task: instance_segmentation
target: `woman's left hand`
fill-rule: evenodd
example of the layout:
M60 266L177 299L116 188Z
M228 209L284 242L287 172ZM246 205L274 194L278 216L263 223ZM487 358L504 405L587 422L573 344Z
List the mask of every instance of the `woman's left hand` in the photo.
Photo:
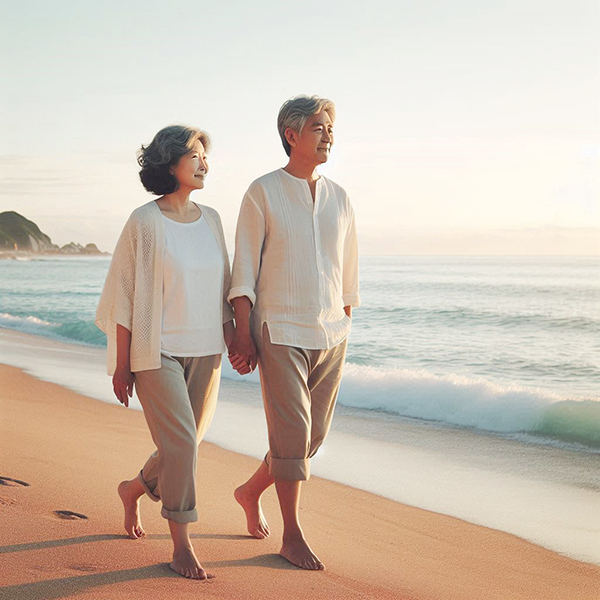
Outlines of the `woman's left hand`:
M129 367L117 367L113 376L113 389L116 397L125 407L129 407L129 398L132 397L134 388L134 376Z

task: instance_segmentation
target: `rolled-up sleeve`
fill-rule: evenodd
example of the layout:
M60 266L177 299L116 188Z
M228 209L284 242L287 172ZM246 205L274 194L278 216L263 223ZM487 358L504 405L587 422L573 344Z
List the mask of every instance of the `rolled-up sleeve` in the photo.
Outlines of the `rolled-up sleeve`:
M358 244L354 213L351 207L349 207L350 212L348 225L344 243L343 266L342 278L343 290L343 302L344 306L359 307L361 303L359 293L359 273Z
M237 223L235 251L232 273L231 288L227 298L229 302L238 297L247 296L254 306L256 299L255 288L259 273L261 261L261 256L265 235L265 216L261 204L261 188L257 186L250 188L243 199Z

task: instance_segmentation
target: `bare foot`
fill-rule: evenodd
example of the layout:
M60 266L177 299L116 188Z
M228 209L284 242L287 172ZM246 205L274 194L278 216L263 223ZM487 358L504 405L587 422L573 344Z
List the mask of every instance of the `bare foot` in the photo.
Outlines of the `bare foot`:
M130 538L137 539L145 537L145 533L142 527L139 511L139 496L136 489L136 480L124 481L119 484L118 491L120 497L123 503L125 512L124 525L126 531Z
M250 534L259 539L267 538L270 534L269 527L262 511L259 499L252 495L248 494L244 484L235 490L234 495L235 499L243 507L247 520L247 529Z
M301 568L309 570L324 570L325 566L314 553L304 538L302 534L298 534L284 538L282 547L280 551L280 555L287 559L291 563Z
M173 562L170 563L170 568L180 575L187 578L201 580L205 580L209 577L203 568L195 555L193 548L185 548L173 554Z

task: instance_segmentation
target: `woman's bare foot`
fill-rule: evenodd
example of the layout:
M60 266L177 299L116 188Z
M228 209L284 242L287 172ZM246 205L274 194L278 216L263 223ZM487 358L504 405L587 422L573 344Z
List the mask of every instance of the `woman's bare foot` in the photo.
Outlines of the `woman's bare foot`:
M236 489L234 493L234 497L244 510L246 515L248 532L253 536L259 539L267 538L270 534L270 530L261 508L260 501L260 497L258 498L254 495L248 492L245 484Z
M291 563L301 568L309 570L324 570L325 566L314 553L304 538L302 534L296 534L284 538L282 547L279 554L285 558Z
M133 539L138 539L146 536L142 526L139 511L139 499L143 493L143 489L138 479L128 480L121 482L118 487L118 493L123 503L125 512L124 525L126 531L129 537Z
M170 568L181 576L192 579L203 580L207 579L209 577L203 568L195 555L193 548L189 547L180 549L173 554L173 562L170 563Z

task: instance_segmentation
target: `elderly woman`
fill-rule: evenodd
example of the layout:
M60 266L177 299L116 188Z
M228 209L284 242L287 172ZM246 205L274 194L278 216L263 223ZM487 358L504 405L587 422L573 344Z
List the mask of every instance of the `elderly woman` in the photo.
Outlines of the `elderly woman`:
M210 148L210 136L197 128L171 125L159 131L147 147L142 146L138 154L141 181L147 191L160 197L134 210L126 224L115 249L97 311L96 323L108 337L108 372L113 378L114 393L122 404L128 406L134 384L157 450L149 458L137 476L120 484L118 490L125 509L125 528L131 539L145 536L139 513L139 499L145 492L153 501L162 501L162 514L168 521L174 547L171 569L183 576L194 579L206 579L206 573L195 555L188 532L188 524L197 520L195 485L197 446L209 426L215 410L220 378L221 355L231 343L234 335L233 314L226 299L230 282L230 267L220 218L216 210L190 201L191 191L203 189L208 171L207 154ZM234 357L232 363L242 374L250 369Z

